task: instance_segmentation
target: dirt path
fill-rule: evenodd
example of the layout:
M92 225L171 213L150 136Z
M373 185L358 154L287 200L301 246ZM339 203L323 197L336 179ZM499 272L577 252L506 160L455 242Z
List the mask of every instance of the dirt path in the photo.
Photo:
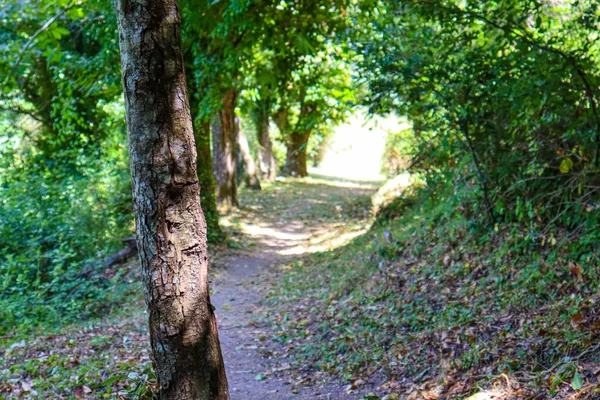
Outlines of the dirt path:
M336 246L361 233L367 213L357 201L368 207L365 200L373 193L374 187L341 182L307 180L288 184L280 183L260 193L247 193L243 203L248 205L230 220L243 232L242 239L246 250L218 259L211 300L216 307L219 326L219 334L224 354L232 400L327 399L356 399L356 395L348 395L343 384L324 381L315 384L313 379L302 378L302 373L290 374L284 372L290 367L284 357L281 345L271 340L267 326L260 324L261 296L273 282L273 272L276 267L302 255ZM358 218L346 218L348 213L358 213Z

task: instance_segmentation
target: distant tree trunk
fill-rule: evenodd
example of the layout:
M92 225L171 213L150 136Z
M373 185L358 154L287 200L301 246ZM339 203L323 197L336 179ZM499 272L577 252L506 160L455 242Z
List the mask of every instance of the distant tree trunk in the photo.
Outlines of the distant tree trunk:
M308 176L307 167L307 144L309 136L309 133L304 133L292 132L288 137L286 141L287 150L286 161L283 171L284 175L303 177Z
M235 128L237 131L238 144L241 157L243 161L245 172L245 180L248 187L253 189L260 190L261 188L260 182L258 178L256 169L254 161L250 153L249 145L246 137L242 128L241 119L238 115L235 118Z
M262 179L268 182L272 182L275 181L277 173L277 166L273 151L272 142L270 136L270 125L269 121L270 113L270 108L268 104L258 104L254 116L254 122L256 127L257 139L259 144L258 153L259 169Z
M216 194L218 204L226 208L238 207L236 180L236 155L237 133L235 126L235 110L237 95L235 89L231 88L226 93L223 99L222 109L218 112L213 120L212 126L213 136L213 170L216 181Z
M215 192L215 181L212 168L212 160L210 144L210 121L197 121L195 125L195 136L197 155L197 168L198 178L201 189L201 204L206 219L208 235L207 236L209 243L215 243L222 242L225 236L219 224L219 217Z
M36 110L36 114L46 131L54 138L58 135L55 128L55 118L52 112L52 99L59 94L57 86L52 78L50 65L46 57L40 56L30 67L34 73L33 77L38 79L32 79L28 78L18 79L25 98L32 103Z
M204 118L200 115L200 102L197 95L198 88L188 82L188 89L191 115L194 127L194 135L196 144L197 158L197 168L198 178L201 189L201 204L205 217L207 225L207 238L209 243L218 243L223 241L225 236L220 226L215 193L215 181L212 168L211 142L210 119ZM193 67L194 61L192 52L187 52L184 58L186 76L193 76Z
M176 0L115 0L119 28L123 83L124 88L138 245L146 301L149 313L150 338L161 399L195 400L229 399L226 376L218 338L216 322L209 299L206 225L200 203L200 189L196 169L196 152L187 94L180 44L180 22Z

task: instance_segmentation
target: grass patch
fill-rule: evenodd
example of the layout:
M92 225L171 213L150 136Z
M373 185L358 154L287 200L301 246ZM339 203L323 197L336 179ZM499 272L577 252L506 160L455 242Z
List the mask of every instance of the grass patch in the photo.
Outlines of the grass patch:
M383 214L366 234L335 250L313 254L291 264L266 299L268 314L278 341L286 345L288 354L296 360L298 368L309 365L351 382L360 382L382 376L386 382L378 388L383 392L400 394L406 398L463 398L484 388L489 390L501 388L504 398L566 396L577 393L582 398L597 398L600 394L596 373L600 364L597 349L600 330L598 311L600 271L593 245L584 236L561 247L560 240L530 240L526 229L513 225L486 227L477 225L443 203L412 196L404 202L392 202L403 212ZM551 238L565 237L556 231Z

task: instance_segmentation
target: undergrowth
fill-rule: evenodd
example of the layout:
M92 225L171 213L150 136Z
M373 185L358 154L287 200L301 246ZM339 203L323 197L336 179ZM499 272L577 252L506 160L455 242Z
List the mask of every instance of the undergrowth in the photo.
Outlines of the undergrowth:
M128 170L129 161L122 131L115 128L118 119L117 115L103 121L112 133L97 148L75 149L65 145L61 152L48 156L27 142L25 132L5 132L5 126L0 127L0 275L0 335L35 329L39 326L65 325L89 317L101 316L123 300L115 288L122 280L107 273L104 261L107 256L123 248L122 239L132 236L134 231L130 182Z
M595 351L600 333L598 307L600 283L595 235L573 237L558 229L543 236L532 237L526 225L510 224L487 226L474 216L466 217L460 206L451 200L435 197L425 190L418 190L412 196L393 202L375 221L368 233L333 251L315 254L296 261L266 299L268 315L275 330L275 340L286 344L288 352L303 369L308 365L347 380L354 387L370 379L385 381L379 385L380 394L393 393L391 398L462 398L483 388L496 390L500 385L505 399L575 394L583 398L598 398L600 390L596 375L600 362Z

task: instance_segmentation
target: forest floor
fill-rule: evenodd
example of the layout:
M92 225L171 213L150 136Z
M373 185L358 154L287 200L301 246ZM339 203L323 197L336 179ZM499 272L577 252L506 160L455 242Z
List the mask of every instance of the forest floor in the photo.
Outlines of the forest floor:
M246 192L241 201L246 205L223 221L234 234L235 242L240 249L229 255L218 257L214 263L215 276L211 300L215 305L220 328L219 333L227 368L232 399L256 400L263 399L354 399L358 394L348 394L346 385L329 382L325 376L319 376L309 364L302 370L292 370L285 343L279 343L263 318L264 308L263 299L268 296L269 289L279 284L280 273L302 256L344 244L364 231L370 215L370 197L378 187L372 183L307 178L302 180L283 180L260 192Z
M305 255L338 247L364 232L370 219L371 198L380 182L355 182L322 178L308 178L300 180L281 180L259 192L243 191L240 199L243 206L222 221L231 237L230 246L213 249L211 270L212 302L215 307L232 400L327 399L359 399L359 392L344 382L335 382L306 363L303 368L293 367L293 344L280 340L265 318L264 299L269 296L269 290L279 284L283 272ZM129 271L124 276L134 289L128 303L108 313L105 318L53 329L42 328L22 336L7 336L2 339L0 354L0 399L21 398L148 398L155 388L150 359L143 300L139 286L137 260L118 268Z
M452 214L447 218L448 205L412 196L406 177L398 177L396 190L388 181L384 187L403 194L388 207L379 208L385 189L373 197L380 182L359 182L314 175L310 178L278 180L259 191L241 190L242 207L222 220L230 239L227 246L211 248L211 285L232 400L332 399L402 400L600 399L600 298L597 284L600 270L593 267L583 268L557 253L552 245L532 248L506 226L494 230L473 226ZM48 326L0 337L0 400L18 398L55 399L151 399L156 386L148 349L147 323L136 259L105 273L116 289L106 304L125 298L102 319L86 320L74 325ZM375 220L373 207L380 210Z

